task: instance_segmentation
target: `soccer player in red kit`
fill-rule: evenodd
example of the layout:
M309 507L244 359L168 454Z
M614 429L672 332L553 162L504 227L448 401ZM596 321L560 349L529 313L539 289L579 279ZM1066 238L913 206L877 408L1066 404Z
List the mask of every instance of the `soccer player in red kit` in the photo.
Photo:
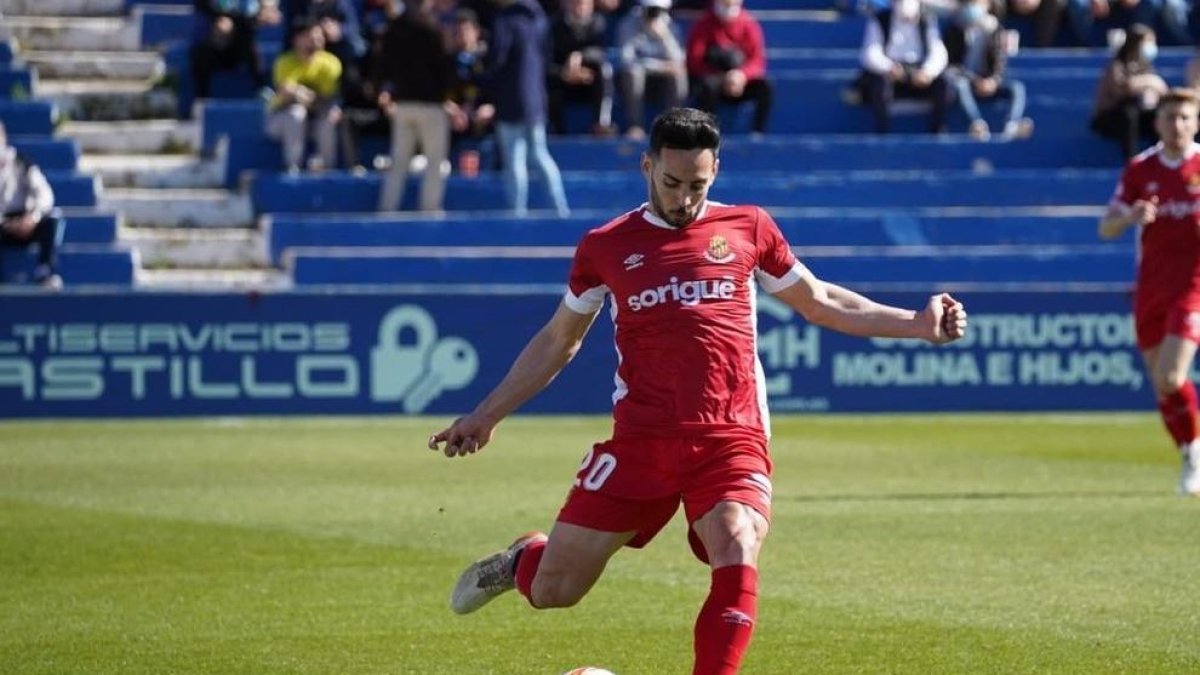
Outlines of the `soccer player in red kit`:
M1200 447L1197 443L1197 392L1188 374L1200 341L1200 146L1196 145L1200 100L1192 89L1176 88L1160 99L1154 123L1161 142L1130 160L1121 177L1107 211L1098 226L1101 238L1117 238L1131 227L1138 226L1138 261L1134 310L1137 345L1142 353L1166 428L1180 451L1183 464L1178 489L1183 495L1200 495Z
M587 454L549 536L534 532L469 566L460 577L450 600L454 612L471 613L507 589L517 588L533 607L543 609L575 605L597 581L610 557L623 546L641 547L651 540L683 503L693 552L712 568L710 593L694 625L695 675L737 673L756 621L757 559L770 519L772 465L767 449L769 430L763 371L756 352L755 282L814 323L856 335L921 338L940 344L963 336L967 312L947 294L934 295L920 312L885 306L817 278L796 259L773 219L761 207L720 205L705 198L718 173L719 131L711 114L679 107L656 118L640 167L648 183L649 202L586 234L577 248L566 294L551 320L531 339L500 384L470 413L430 438L429 446L451 457L471 454L489 444L497 423L542 389L569 362L608 296L618 355L612 439L595 445Z

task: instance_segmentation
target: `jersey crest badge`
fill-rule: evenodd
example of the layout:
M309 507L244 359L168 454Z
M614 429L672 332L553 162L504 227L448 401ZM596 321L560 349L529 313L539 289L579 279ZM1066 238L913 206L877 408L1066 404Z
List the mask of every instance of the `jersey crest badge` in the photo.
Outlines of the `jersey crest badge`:
M623 262L625 271L629 271L643 266L644 262L644 255L635 253L627 257Z
M731 262L735 259L736 255L731 251L727 241L723 236L716 235L711 238L707 249L704 254L705 259L711 262L719 264L723 264Z

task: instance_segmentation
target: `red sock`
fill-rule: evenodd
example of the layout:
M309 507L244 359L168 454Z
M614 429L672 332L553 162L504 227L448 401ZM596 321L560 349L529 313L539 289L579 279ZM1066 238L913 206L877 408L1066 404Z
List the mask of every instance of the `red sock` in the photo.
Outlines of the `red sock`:
M528 543L521 552L518 558L515 572L516 588L534 607L532 600L532 584L536 575L538 567L546 546L546 539L542 538Z
M1195 440L1197 436L1197 422L1198 400L1196 388L1191 380L1186 380L1177 391L1158 401L1158 406L1165 425L1176 445L1181 445Z
M698 616L694 632L694 645L695 659L693 675L732 675L737 673L753 632L757 609L757 588L758 574L755 568L743 565L736 565L713 569L710 593Z

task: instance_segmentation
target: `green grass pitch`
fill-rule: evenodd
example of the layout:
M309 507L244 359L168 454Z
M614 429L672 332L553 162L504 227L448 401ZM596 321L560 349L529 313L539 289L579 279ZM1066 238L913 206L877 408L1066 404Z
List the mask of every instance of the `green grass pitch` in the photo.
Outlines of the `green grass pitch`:
M549 527L585 448L608 433L607 418L522 418L506 421L492 446L472 458L449 460L424 448L425 440L445 419L389 418L7 423L0 425L0 674L334 674L374 673L555 675L572 667L597 664L623 675L689 673L692 621L708 587L708 570L690 556L679 518L646 550L620 552L593 593L573 609L537 613L512 594L468 617L453 616L446 603L459 568L529 529ZM1178 462L1155 416L1147 415L800 416L775 418L775 523L763 554L759 624L743 673L1200 673L1200 501L1174 496Z

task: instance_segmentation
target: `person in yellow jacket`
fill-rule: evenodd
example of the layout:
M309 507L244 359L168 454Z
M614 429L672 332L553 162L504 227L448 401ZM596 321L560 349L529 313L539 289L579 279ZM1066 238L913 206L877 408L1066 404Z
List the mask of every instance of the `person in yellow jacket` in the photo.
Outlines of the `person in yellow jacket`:
M338 103L339 84L343 67L338 58L324 49L326 39L319 24L305 21L294 27L291 40L292 49L281 54L274 63L273 76L276 93L270 105L266 128L268 135L282 143L285 169L292 173L299 171L303 163L307 139L311 135L316 142L317 154L316 160L321 168L333 168L337 159L337 129L343 116Z

